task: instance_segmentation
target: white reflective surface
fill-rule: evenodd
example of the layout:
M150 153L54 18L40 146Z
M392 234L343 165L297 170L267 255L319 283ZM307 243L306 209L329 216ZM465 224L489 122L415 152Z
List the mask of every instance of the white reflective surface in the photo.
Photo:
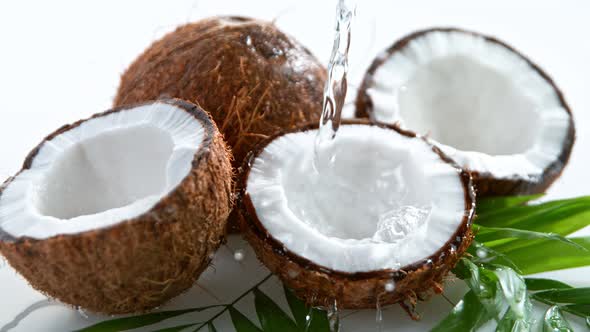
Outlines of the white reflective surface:
M332 45L334 1L301 0L297 1L275 1L253 0L104 1L86 2L57 0L51 1L0 1L0 169L2 180L18 171L26 155L43 137L62 125L110 108L122 71L151 42L181 23L216 14L240 14L276 20L278 26L296 37L326 64ZM590 98L588 91L590 44L586 42L590 24L586 14L590 11L590 3L583 1L544 2L540 1L498 1L482 3L465 0L449 2L409 1L373 1L359 2L353 36L354 43L350 51L349 98L354 98L354 90L367 66L380 51L411 31L431 26L456 26L494 35L514 46L546 70L564 92L576 118L578 137L571 160L563 175L551 189L548 199L588 194L590 155ZM232 250L222 247L215 258L214 265L203 274L197 286L161 309L186 308L219 302L211 294L225 302L234 298L266 275L250 249L236 236L229 241ZM44 299L10 268L0 264L0 303L0 330L28 307ZM42 301L36 305L39 309L24 318L13 331L59 331L79 329L100 319L90 314L87 320L76 311L59 305L44 306ZM418 308L424 318L418 323L412 321L397 307L385 308L383 312L383 331L423 331L442 318L452 308L442 297L438 297ZM369 310L349 315L346 311L342 316L343 331L376 331L375 310ZM588 285L589 267L550 274L575 285ZM261 288L287 309L280 285L274 278ZM237 306L251 318L256 319L252 297L247 297ZM211 311L172 320L177 325L186 323L187 317L195 321L210 317ZM217 321L218 331L232 331L229 316L225 315ZM454 301L461 298L462 288L450 285L446 295ZM245 248L243 261L235 261L233 251ZM235 275L240 275L240 282L235 282Z

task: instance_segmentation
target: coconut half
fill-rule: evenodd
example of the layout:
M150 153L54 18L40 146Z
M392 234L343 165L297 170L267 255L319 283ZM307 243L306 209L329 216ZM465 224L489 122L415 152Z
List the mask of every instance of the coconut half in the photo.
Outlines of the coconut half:
M220 244L231 205L231 164L228 150L211 118L200 107L178 100L162 101L112 110L61 128L49 136L31 152L19 173L5 182L0 191L0 250L10 264L38 290L65 303L102 313L115 314L135 312L154 308L191 286L210 260L210 256Z
M442 280L471 242L470 226L474 213L474 195L470 177L467 172L462 171L434 146L411 133L387 125L374 125L361 121L345 121L340 128L336 139L321 151L319 162L313 163L317 126L277 135L261 144L252 154L240 177L243 188L240 206L242 231L263 263L310 305L329 306L335 299L341 308L367 308L399 302L412 305L434 291L442 292Z
M435 28L410 34L396 43L376 58L366 74L357 98L357 116L367 116L374 121L393 124L426 135L444 152L464 168L472 172L479 196L539 193L545 191L560 174L569 158L575 135L574 124L570 110L561 92L550 78L536 65L508 45L494 38L463 30L448 28Z

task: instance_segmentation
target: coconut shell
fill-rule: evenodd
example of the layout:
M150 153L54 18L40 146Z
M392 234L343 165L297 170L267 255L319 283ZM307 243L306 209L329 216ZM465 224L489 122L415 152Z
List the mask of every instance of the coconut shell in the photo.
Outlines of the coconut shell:
M352 309L374 308L378 305L385 305L399 303L416 319L413 309L418 300L426 300L434 293L442 293L444 279L470 245L473 238L471 227L475 211L475 195L469 173L462 171L436 147L431 147L442 159L456 167L465 193L465 214L455 234L433 255L397 270L388 269L358 273L349 273L333 270L317 264L292 252L270 234L261 223L249 195L245 189L251 165L256 158L271 141L287 132L278 134L262 143L254 150L244 165L239 179L242 190L239 203L240 227L244 236L253 248L261 262L282 280L285 285L294 290L296 295L310 305L328 307L336 300L339 308ZM390 129L410 137L417 137L413 133L402 130L396 127L382 124L372 124ZM385 291L385 285L393 280L395 281L395 289L391 292ZM342 123L349 123L370 125L367 121L359 120L346 120ZM304 131L310 129L317 129L317 125L311 125L295 131Z
M43 240L24 237L15 238L0 229L0 251L14 269L27 279L31 286L49 296L68 304L95 312L110 314L120 314L144 311L154 308L191 287L200 274L206 267L222 240L232 201L231 183L232 171L229 152L212 119L200 107L178 100L162 101L183 108L204 126L204 139L193 159L191 171L173 191L163 198L150 210L135 219L123 220L114 226L70 235L58 235ZM47 137L44 142L81 124L84 120L63 127ZM23 170L30 169L42 143L26 159ZM124 107L98 114L94 118L121 111L132 107ZM1 188L0 195L12 180L8 179Z
M234 165L239 166L246 155L258 142L277 131L292 128L309 121L319 121L321 111L326 70L308 50L291 37L283 33L272 23L244 17L213 17L179 27L151 45L124 73L114 102L115 106L158 99L163 96L179 98L199 104L211 114L232 150L235 158Z
M376 121L373 116L373 103L366 90L375 84L373 77L378 68L393 54L403 49L414 39L432 32L461 32L481 37L490 42L498 44L506 48L527 62L529 66L551 85L558 97L561 105L567 112L569 116L569 128L561 151L550 165L546 167L541 176L527 179L520 178L500 179L488 172L471 171L478 197L535 194L545 192L561 174L570 157L575 139L575 127L571 110L565 99L563 94L550 76L528 58L506 43L494 37L485 35L479 33L456 28L441 28L437 27L414 32L402 38L386 50L383 55L376 58L367 71L358 92L356 100L356 117L369 119Z

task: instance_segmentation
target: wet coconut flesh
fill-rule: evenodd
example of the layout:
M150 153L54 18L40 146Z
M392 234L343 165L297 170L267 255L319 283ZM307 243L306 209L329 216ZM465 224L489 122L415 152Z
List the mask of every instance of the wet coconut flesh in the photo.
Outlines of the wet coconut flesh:
M31 152L20 172L5 182L0 191L0 251L8 261L34 288L65 303L96 312L111 314L129 313L151 309L189 288L207 265L210 256L220 244L231 205L231 183L232 173L229 152L212 119L200 107L178 100L164 100L157 102L112 110L61 128L49 136Z
M140 56L133 63L123 75L115 101L115 106L158 99L163 96L184 99L198 104L211 114L232 150L235 158L234 165L238 166L257 143L280 130L290 129L309 122L316 122L320 119L323 86L326 78L326 71L322 64L303 46L296 40L280 31L273 23L244 17L213 17L182 26L155 42Z
M474 195L470 176L455 165L439 150L423 139L394 127L353 121L343 123L335 140L325 148L326 153L314 163L314 143L317 133L317 126L280 134L264 142L253 153L241 178L243 189L240 209L242 231L264 264L309 304L329 307L336 301L339 308L369 308L399 302L411 309L418 299L424 299L434 292L441 293L443 279L472 241L470 227L474 212Z
M463 30L435 28L414 33L400 40L376 58L367 73L357 97L357 116L367 116L374 121L393 124L428 136L433 143L464 168L472 172L479 196L539 193L545 191L560 174L569 158L575 135L573 120L569 108L557 86L540 68L506 44L494 38Z
M388 125L374 125L361 121L346 121L342 127L340 121L347 88L348 55L354 11L342 0L338 2L335 36L324 94L323 112L319 124L281 133L261 143L253 152L243 167L241 175L240 225L243 233L263 263L309 304L327 307L333 331L339 328L338 308L379 308L383 305L399 303L415 318L414 307L418 299L426 299L434 292L442 292L443 279L472 241L470 227L474 211L474 195L470 176L430 143L412 133Z

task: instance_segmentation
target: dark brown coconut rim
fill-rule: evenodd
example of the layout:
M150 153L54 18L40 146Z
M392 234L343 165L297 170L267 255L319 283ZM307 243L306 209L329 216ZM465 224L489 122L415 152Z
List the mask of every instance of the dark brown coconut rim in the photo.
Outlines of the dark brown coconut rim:
M556 160L547 166L540 177L531 179L496 179L492 173L486 172L471 171L475 187L479 197L492 196L535 194L545 192L561 174L570 157L575 139L575 127L572 112L561 91L550 76L537 65L513 47L494 37L475 32L453 27L437 27L413 32L396 42L375 59L368 69L357 94L355 116L362 118L367 118L376 123L373 113L373 103L366 90L374 84L373 76L376 71L392 54L403 49L414 39L432 32L459 32L481 37L490 42L501 45L524 60L535 71L552 86L558 97L561 105L567 112L569 116L569 129L561 150Z
M194 168L212 152L208 148L212 145L216 130L213 121L209 115L197 105L178 99L163 99L155 101L142 103L114 108L109 110L61 127L49 135L27 155L21 170L15 175L7 179L0 187L0 197L13 180L24 171L30 169L35 158L40 150L46 142L58 136L79 126L83 123L90 120L106 116L113 113L121 112L139 107L156 103L160 103L167 104L178 107L188 113L201 123L204 129L204 133L203 140L194 156L191 167ZM0 242L11 243L15 243L45 241L49 239L75 237L83 233L107 230L117 227L122 223L128 223L141 222L141 215L135 218L127 220L123 220L113 225L99 229L91 230L75 234L62 234L44 239L37 239L25 236L19 237L15 237L7 233L0 226ZM175 192L177 188L182 186L186 180L186 177L174 188L149 210L144 212L142 215L164 208L167 202Z
M463 187L465 203L465 214L461 223L451 238L436 252L428 257L398 269L387 269L353 273L334 270L315 263L289 250L269 233L260 222L250 197L246 190L247 182L252 164L268 144L277 138L286 134L306 131L319 128L317 124L310 124L291 131L278 133L268 139L257 146L246 159L238 176L239 186L239 208L242 218L242 231L252 234L272 247L274 253L294 263L307 270L327 274L334 277L350 280L359 280L377 278L387 278L397 280L401 279L408 273L429 265L440 263L446 255L453 251L452 248L460 248L465 240L470 241L470 229L475 213L475 195L470 174L463 170L459 166L436 147L427 142L441 159L454 167L457 171ZM424 139L412 132L401 129L393 125L379 124L360 119L353 120L343 120L341 124L346 125L357 124L375 126L396 131L400 134L411 138Z

